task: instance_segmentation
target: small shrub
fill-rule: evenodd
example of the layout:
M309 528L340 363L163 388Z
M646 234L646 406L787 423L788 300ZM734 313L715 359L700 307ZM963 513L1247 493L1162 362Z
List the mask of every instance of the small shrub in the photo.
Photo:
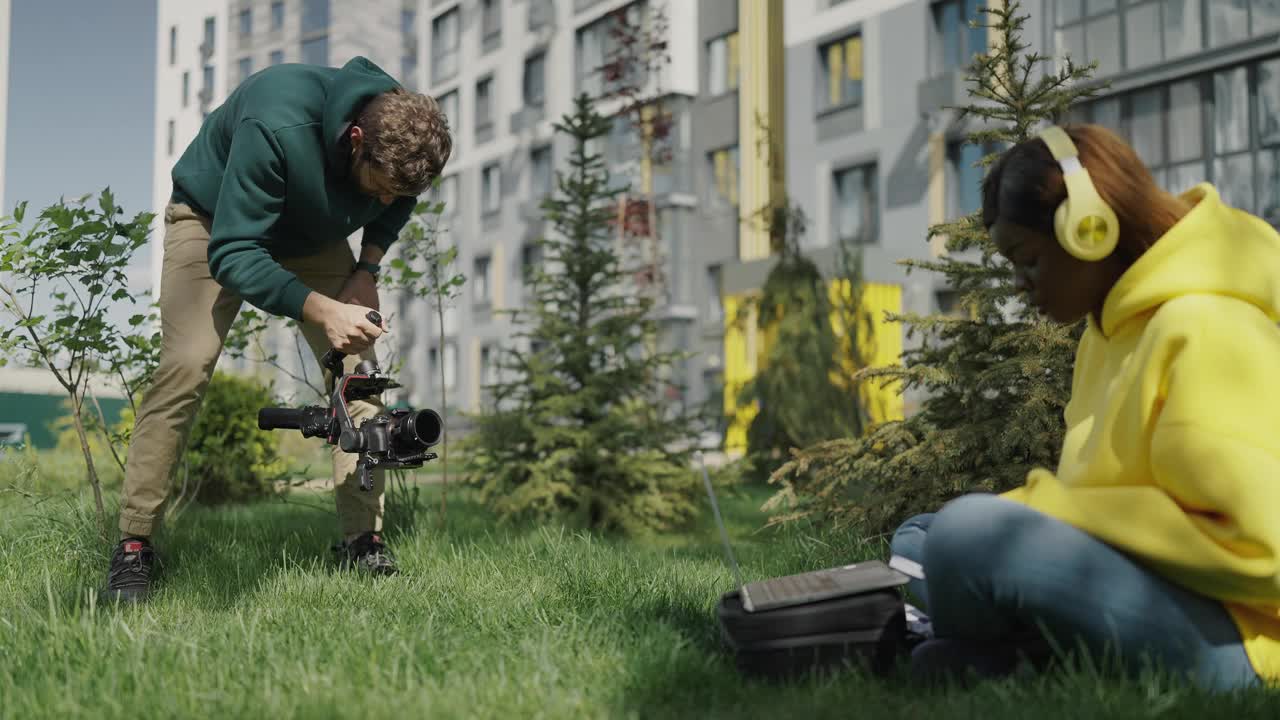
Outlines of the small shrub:
M288 464L279 454L278 434L257 428L257 417L259 409L275 404L276 400L270 388L254 380L216 372L209 385L189 439L184 458L185 470L195 501L207 504L246 501L277 494L279 482L287 476Z

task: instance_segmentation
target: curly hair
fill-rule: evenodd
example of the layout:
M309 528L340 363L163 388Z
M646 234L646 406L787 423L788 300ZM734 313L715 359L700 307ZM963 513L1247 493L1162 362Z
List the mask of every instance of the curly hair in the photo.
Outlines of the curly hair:
M360 151L360 156L389 178L397 194L417 196L425 192L442 172L452 150L452 141L448 120L433 97L397 88L377 96L364 107L355 123L364 132L364 141Z

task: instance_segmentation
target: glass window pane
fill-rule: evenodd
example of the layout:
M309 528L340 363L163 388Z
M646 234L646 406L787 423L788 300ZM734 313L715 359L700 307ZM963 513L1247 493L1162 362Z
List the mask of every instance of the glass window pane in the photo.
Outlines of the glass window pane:
M1120 51L1119 20L1117 15L1110 15L1087 23L1088 28L1087 45L1086 49L1089 54L1089 60L1096 60L1098 64L1097 75L1106 75L1120 71Z
M1248 93L1247 70L1244 66L1217 73L1214 77L1215 152L1219 154L1229 152L1247 149L1249 141L1248 130Z
M1201 0L1164 0L1163 27L1165 58L1172 58L1201 49L1202 41L1200 12Z
M1262 63L1257 66L1257 94L1258 102L1257 125L1260 142L1264 145L1280 145L1280 59Z
M1258 153L1257 214L1273 224L1280 223L1280 151L1272 150L1267 150Z
M1152 170L1152 175L1155 182L1158 186L1167 190L1168 186L1168 176L1169 174L1167 169Z
M1095 15L1104 12L1110 11L1116 9L1116 0L1087 0L1087 11L1089 15Z
M1169 153L1171 161L1179 162L1197 159L1203 157L1202 106L1199 80L1190 80L1171 84L1170 91Z
M281 30L284 22L284 4L282 1L272 2L271 9L271 30Z
M1089 59L1085 51L1084 25L1078 25L1055 32L1056 55L1060 58L1069 57L1073 63L1083 66L1088 64Z
M1163 93L1160 88L1150 90L1134 93L1131 100L1130 133L1133 147L1145 164L1152 168L1164 165Z
M330 0L304 0L302 15L302 32L320 31L327 29L330 23Z
M983 0L965 0L966 11L963 26L965 34L966 45L962 59L962 66L968 66L975 54L987 52L987 37L988 29L981 26L990 23L990 17L986 13L980 12L979 8L987 6ZM969 27L969 21L975 21L979 23L980 27Z
M1118 98L1111 98L1093 103L1093 123L1101 125L1118 133L1123 137L1127 137L1127 133L1122 124L1120 102Z
M1280 28L1280 0L1252 0L1252 26L1251 31L1253 35L1257 35L1275 31Z
M1168 171L1168 183L1165 188L1171 193L1180 194L1190 189L1199 183L1205 181L1205 167L1203 161L1198 161L1170 167Z
M304 64L321 65L328 65L328 36L318 37L303 42L301 48L302 61Z
M1226 204L1249 212L1253 212L1253 178L1252 155L1246 153L1222 158L1216 158L1214 164L1214 182Z
M938 64L935 70L940 71L961 67L960 30L959 0L948 1L935 4L933 9L936 35L941 54L938 60Z
M1210 46L1217 46L1241 40L1248 37L1248 15L1247 0L1206 0L1209 4L1209 14Z
M1126 11L1126 36L1127 68L1144 67L1159 62L1161 58L1160 34L1152 32L1152 28L1159 27L1160 3L1149 3L1142 6L1130 8Z
M708 92L712 95L717 95L726 91L727 55L727 42L722 38L709 42L708 47Z
M269 56L269 61L271 65L277 65L283 63L283 51L277 50L271 52Z
M1082 16L1083 8L1083 0L1057 0L1056 4L1057 6L1056 19L1058 24L1070 22L1078 19Z

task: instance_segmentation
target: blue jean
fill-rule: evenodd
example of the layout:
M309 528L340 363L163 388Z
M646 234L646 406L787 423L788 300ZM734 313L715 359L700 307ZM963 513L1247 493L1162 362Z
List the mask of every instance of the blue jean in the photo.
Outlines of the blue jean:
M991 495L967 495L949 503L938 512L913 517L900 526L892 539L891 552L922 564L926 580L909 582L908 593L929 614L936 637L996 644L1030 634L1067 651L1084 648L1096 663L1118 661L1123 669L1135 671L1151 660L1164 670L1187 677L1205 689L1226 690L1258 684L1259 679L1245 653L1238 630L1222 603L1172 584L1113 547L1076 528L1020 504Z

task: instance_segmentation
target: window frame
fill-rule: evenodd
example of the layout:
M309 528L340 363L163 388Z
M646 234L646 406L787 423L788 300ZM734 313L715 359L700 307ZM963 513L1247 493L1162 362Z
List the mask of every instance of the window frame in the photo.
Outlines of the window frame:
M819 72L814 74L818 83L815 95L815 115L821 116L862 107L865 103L865 41L862 28L859 26L823 40L817 44L818 64ZM856 39L859 52L859 78L857 82L857 98L853 100L843 98L838 102L831 102L831 88L830 49L837 46L847 50L849 42ZM841 73L847 73L848 59L842 50L841 57ZM842 79L840 88L843 95L847 79Z
M831 212L830 220L831 246L835 247L847 241L841 235L839 226L842 209L840 187L840 177L861 173L861 191L863 195L864 207L870 212L870 217L866 219L866 227L861 238L851 238L847 240L849 244L860 247L874 246L880 244L881 218L879 203L881 198L880 185L881 181L879 163L877 159L863 159L834 166L830 173Z

